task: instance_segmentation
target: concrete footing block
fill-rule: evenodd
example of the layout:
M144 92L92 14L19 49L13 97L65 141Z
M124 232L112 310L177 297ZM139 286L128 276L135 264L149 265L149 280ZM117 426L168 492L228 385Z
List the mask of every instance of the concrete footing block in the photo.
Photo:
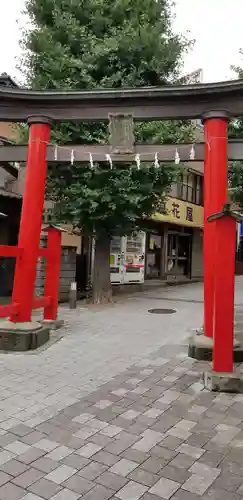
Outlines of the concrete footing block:
M43 326L48 327L49 327L50 330L57 330L63 327L64 325L64 320L58 319L56 320L41 320L40 322Z
M213 339L203 335L200 330L196 330L189 339L188 350L188 356L197 360L212 361ZM236 363L243 362L243 344L239 340L235 338L234 341L234 362Z
M35 321L26 323L14 323L8 320L0 321L0 350L5 351L13 351L20 352L32 350L36 349L44 344L49 341L50 329L48 326L44 326L39 323Z
M202 377L202 381L204 385L204 388L212 392L238 393L243 393L243 379L241 375L236 373L220 373L212 371L209 371L204 373Z

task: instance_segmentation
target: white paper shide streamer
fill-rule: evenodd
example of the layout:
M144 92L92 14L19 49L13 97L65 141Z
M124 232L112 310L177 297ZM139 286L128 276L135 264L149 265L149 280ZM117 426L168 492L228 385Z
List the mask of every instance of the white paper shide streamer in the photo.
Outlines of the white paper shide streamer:
M140 170L141 162L140 158L140 154L136 154L135 159L136 164L137 168L137 170Z
M189 156L190 160L193 160L191 161L195 160L195 150L194 145L192 145Z
M175 157L175 164L179 164L180 162L180 157L177 149L176 148Z
M93 169L94 169L94 167L92 153L89 153L89 158L90 168Z
M72 166L74 163L75 158L74 154L74 150L72 148L71 152L71 156L70 161Z
M106 154L106 159L110 166L111 171L113 167L112 161L112 159L110 155L111 154Z
M155 168L159 168L160 165L159 164L158 154L156 151L154 161L154 166Z

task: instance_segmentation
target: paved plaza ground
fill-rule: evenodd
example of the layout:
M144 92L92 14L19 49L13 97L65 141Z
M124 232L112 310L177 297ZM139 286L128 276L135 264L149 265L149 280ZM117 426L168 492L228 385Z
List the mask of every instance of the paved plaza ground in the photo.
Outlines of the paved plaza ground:
M200 382L200 374L208 365L187 358L187 339L192 329L201 325L203 318L203 296L201 283L169 288L150 289L146 292L119 298L116 304L99 308L80 306L73 312L62 306L59 315L65 319L65 326L58 334L54 334L49 346L35 353L17 354L0 354L0 500L78 500L162 500L243 500L243 396L211 393L204 390ZM237 277L236 290L236 310L237 330L243 322L243 279ZM174 308L176 312L170 315L151 314L147 311L153 308Z

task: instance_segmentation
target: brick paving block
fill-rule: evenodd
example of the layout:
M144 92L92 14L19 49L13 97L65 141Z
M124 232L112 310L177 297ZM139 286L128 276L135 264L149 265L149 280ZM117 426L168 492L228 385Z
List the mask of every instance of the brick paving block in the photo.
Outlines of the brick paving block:
M163 439L162 443L163 447L168 449L170 450L174 450L180 446L183 442L183 440L177 437L173 436L167 436Z
M63 489L51 498L51 500L78 500L80 497L80 495L72 491L65 488Z
M167 404L171 404L171 403L179 398L181 394L180 392L170 390L166 390L163 395L158 401L161 403Z
M209 409L205 406L195 404L193 405L189 408L188 409L188 413L192 413L197 415L201 415L207 411Z
M191 474L187 469L183 468L173 467L169 464L163 468L158 474L158 476L161 476L168 479L178 482L182 484L186 481L188 480L191 475Z
M163 447L164 446L158 446L158 445L156 446L150 450L150 452L151 456L155 456L160 458L164 458L166 460L170 461L176 456L177 452L168 449ZM164 442L160 443L163 444L163 443Z
M17 456L18 461L25 463L27 465L28 465L35 461L39 458L46 454L44 450L43 450L32 447L29 450L24 453L21 454Z
M184 419L182 419L174 426L177 428L179 428L183 430L190 431L194 426L195 428L196 423L195 422Z
M9 432L8 434L7 431L4 435L0 435L0 447L3 447L8 444L16 440L16 435L13 434ZM5 432L4 430L3 432Z
M129 460L131 460L136 462L139 464L143 463L143 462L149 458L150 458L150 454L149 453L145 453L135 450L134 451L131 447L122 452L120 456Z
M44 478L40 479L40 480L28 487L28 490L33 493L40 496L46 500L48 500L51 498L62 489L59 485L47 480Z
M139 467L129 474L129 479L142 484L149 487L153 486L158 480L159 479L158 475L154 474L151 473L144 470Z
M29 469L13 479L12 481L14 484L23 488L26 488L40 479L44 476L44 473L36 469L32 468Z
M83 468L79 471L79 474L83 477L90 480L94 480L95 479L107 470L108 467L104 465L97 462L91 462L90 464Z
M166 500L169 500L180 487L182 485L179 483L162 477L149 491L150 493L162 498Z
M102 449L102 446L97 445L92 443L88 443L82 447L78 450L75 452L85 458L89 458L96 454L96 453Z
M131 395L132 394L142 395L148 392L149 390L149 388L144 386L141 384L131 391Z
M75 474L76 474L77 470L72 467L64 465L60 465L60 466L52 471L47 475L46 474L45 479L53 482L57 484L61 484Z
M6 462L0 466L1 470L6 473L9 474L14 477L21 474L30 468L26 465L14 459L11 460Z
M225 473L221 473L214 483L214 488L217 489L222 489L231 492L235 492L239 489L242 484L243 480L243 476L232 475ZM243 492L243 488L242 487L241 492L242 493Z
M72 491L81 494L79 495L83 495L89 491L94 487L94 482L88 480L82 477L78 474L75 474L64 482L63 485L64 486Z
M45 456L38 459L34 462L32 462L31 466L47 474L48 473L57 468L59 464L57 462L50 459Z
M96 402L94 406L95 407L100 409L104 409L112 405L113 403L112 401L106 400L101 400L97 402Z
M38 496L32 493L26 493L28 494L24 496L21 500L43 500L43 497Z
M142 469L155 474L160 472L163 468L168 462L168 461L162 458L156 457L151 457L141 464L141 467Z
M219 489L215 489L214 487L207 490L207 492L200 498L203 498L203 500L241 500L241 496L235 493L229 492L225 490ZM199 500L200 497L198 497L198 500ZM186 497L185 500L187 500Z
M112 454L102 450L92 456L92 460L93 460L99 463L106 465L110 467L119 461L120 457L113 455Z
M203 495L210 486L214 483L215 479L215 478L210 475L206 476L206 475L203 477L196 474L192 474L190 478L182 485L182 489L198 495Z
M119 455L123 452L128 448L130 447L130 443L126 442L125 443L123 439L116 439L110 444L104 448L104 451L108 452L115 455Z
M28 434L22 437L21 441L26 444L30 445L34 445L37 442L44 438L45 436L44 434L36 430L30 429L33 431Z
M171 436L176 437L184 441L186 441L191 435L191 433L190 432L179 428L174 426L175 427L171 427L166 433L166 436Z
M22 499L27 492L22 488L19 487L15 485L10 482L7 483L0 487L0 499L3 500L18 500Z
M13 453L6 450L2 450L4 451L0 451L0 467L7 462L16 457L17 456Z
M148 429L149 425L148 424L143 422L144 423L139 422L139 419L137 419L137 421L131 425L127 427L127 431L128 433L133 434L137 436L140 436L144 431ZM155 420L151 421L154 422L154 421Z
M11 428L11 432L16 435L20 437L22 437L31 433L33 429L23 424L19 424L18 426L14 427Z
M82 500L107 500L113 497L114 491L103 486L104 485L98 485L98 484L94 486L94 488L87 493L83 496L82 495Z
M182 454L183 453L178 453L178 455L170 462L170 466L175 467L186 469L188 469L192 466L195 461L195 458L188 455Z
M94 430L100 431L105 428L109 425L108 423L97 418L95 418L91 420L87 422L86 421L86 426L89 427Z
M90 459L83 457L75 453L69 455L62 460L61 463L67 465L76 469L79 470L86 466L90 463Z
M135 378L131 378L125 381L126 384L134 386L139 385L142 381L141 379L137 378L133 377Z
M36 443L35 443L34 447L46 451L44 452L49 452L53 450L59 446L59 443L43 438L45 439L42 439Z
M215 468L219 466L224 457L224 455L216 452L206 451L198 461L198 463L203 463L207 465Z
M113 474L108 471L107 471L102 474L96 478L95 482L100 484L111 489L115 492L119 490L125 486L128 482L128 479L125 478L117 475L118 474Z
M141 484L131 481L129 481L123 488L116 493L116 497L120 499L121 500L139 500L146 491L148 491L148 487L145 486Z
M81 414L76 416L71 420L76 423L84 424L90 420L94 418L94 415L90 413L83 413Z
M112 442L120 441L129 446L132 446L135 442L139 440L140 436L135 435L123 430L121 433L114 437L114 441ZM141 434L143 435L145 431Z
M120 389L113 390L112 393L113 394L117 396L121 396L121 397L128 393L129 391L129 389L125 388L118 388Z
M170 414L170 410L164 412L160 418L158 420L151 428L153 430L161 432L165 432L176 425L179 421L181 417L176 417Z
M110 468L109 471L110 472L114 474L117 474L123 477L125 477L137 467L138 467L138 464L136 462L128 460L124 458L122 458L122 459Z
M100 429L100 434L105 435L103 436L113 437L117 435L118 434L124 430L122 429L124 428L113 425L109 425L101 430Z
M84 426L82 428L77 431L74 435L76 437L82 440L85 440L90 437L97 432L98 432L97 429L94 429Z
M93 443L102 447L108 446L110 444L114 442L114 439L104 435L97 433L88 438L86 442L85 441L82 442L83 446L87 442L89 442Z
M12 479L14 478L10 475L2 471L0 471L0 486L4 485L6 483Z
M133 410L127 410L127 411L121 414L120 417L120 418L128 420L133 420L137 418L140 414L140 412L137 412Z
M196 459L199 459L205 452L205 450L201 448L194 447L187 444L182 444L175 450L179 453L182 453Z
M146 417L153 419L157 419L163 412L164 411L160 409L155 407L153 407L149 409L143 414Z
M136 442L132 447L132 449L143 452L147 452L151 450L155 445L162 441L165 436L163 433L154 431L149 429L142 434L142 439Z
M209 436L207 433L194 433L186 440L186 444L200 448L204 447L205 444L207 444L211 437L212 433L211 432Z
M220 475L221 471L222 470L199 462L195 462L189 470L192 473L202 477L206 477L210 476L215 479Z
M57 461L61 460L74 452L74 449L68 448L68 447L63 445L56 448L46 455L46 458Z
M199 495L180 489L179 489L172 498L172 500L204 500L204 496ZM224 500L222 497L221 500ZM215 499L210 499L213 500Z

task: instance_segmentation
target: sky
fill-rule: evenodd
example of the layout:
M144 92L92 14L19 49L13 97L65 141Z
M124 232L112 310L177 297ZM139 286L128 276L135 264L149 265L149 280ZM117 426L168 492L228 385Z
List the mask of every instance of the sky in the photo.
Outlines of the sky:
M214 81L220 81L234 78L234 74L230 69L231 64L243 64L243 59L239 54L239 50L243 45L243 32L242 28L243 16L243 0L175 0L176 5L174 10L175 16L173 27L176 32L190 32L190 38L195 39L195 44L193 49L185 58L183 74L189 73L198 69L203 68L203 81L207 82ZM19 82L21 82L21 74L16 68L16 60L20 54L19 42L21 35L21 28L25 21L21 14L26 0L4 0L0 15L0 73L5 72L9 74Z

